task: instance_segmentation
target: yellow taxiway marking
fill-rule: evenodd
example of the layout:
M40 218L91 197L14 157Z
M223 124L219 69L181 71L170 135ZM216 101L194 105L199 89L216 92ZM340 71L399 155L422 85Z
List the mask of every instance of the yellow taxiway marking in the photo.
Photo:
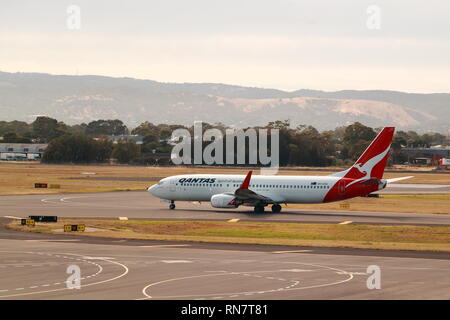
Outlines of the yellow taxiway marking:
M26 240L24 241L31 242L74 242L81 241L78 239L34 239L36 240L32 239L34 240Z
M163 247L161 248L168 247L187 247L192 245L184 244L175 244L173 245L156 245L140 246L138 247L145 248L156 248Z

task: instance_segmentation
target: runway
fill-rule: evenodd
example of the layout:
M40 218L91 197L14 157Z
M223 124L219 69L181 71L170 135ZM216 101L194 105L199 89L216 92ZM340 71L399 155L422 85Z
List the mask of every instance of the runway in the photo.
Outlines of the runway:
M13 217L26 217L30 215L56 215L60 217L107 218L114 219L125 216L131 219L181 219L263 221L338 223L350 220L356 223L450 225L450 216L446 215L364 212L346 212L292 209L288 208L281 214L255 214L250 210L215 210L206 203L201 205L179 202L176 210L169 210L166 203L162 203L145 192L110 192L91 194L6 196L0 197L2 212L0 219L0 299L132 299L155 300L178 299L193 300L318 299L450 299L450 253L330 248L208 243L199 243L116 239L63 235L52 235L13 231L1 226ZM68 267L80 267L81 289L67 289L67 282L71 274L67 273ZM368 289L367 282L371 275L369 266L379 267L381 278L381 289Z
M169 210L166 203L161 202L144 191L134 191L132 192L114 192L83 194L59 195L36 195L14 196L0 196L0 203L2 210L2 216L9 216L22 218L32 215L55 215L59 217L84 218L111 218L126 217L130 219L162 219L169 220L173 219L194 220L222 220L239 219L243 221L264 221L318 223L340 223L349 221L353 223L386 224L431 225L450 225L450 215L382 212L364 212L317 210L304 210L297 208L283 208L282 213L274 214L268 212L261 214L255 214L251 208L244 207L236 210L212 208L209 203L195 204L188 202L177 202L177 209Z
M123 242L111 241L107 244L85 242L79 238L72 241L44 241L48 236L36 236L36 239L20 240L2 239L2 248L0 252L0 299L140 299L153 300L164 299L213 300L224 299L237 300L256 299L450 299L450 278L448 274L450 267L450 258L448 254L435 255L426 253L421 257L396 257L379 255L375 256L356 254L335 254L331 251L315 253L315 247L308 250L281 250L277 247L266 246L262 249L255 246L218 245L168 244L154 242L130 241ZM67 289L68 276L67 268L74 265L81 269L81 289ZM381 289L371 289L367 288L367 279L372 274L366 271L371 264L380 267Z

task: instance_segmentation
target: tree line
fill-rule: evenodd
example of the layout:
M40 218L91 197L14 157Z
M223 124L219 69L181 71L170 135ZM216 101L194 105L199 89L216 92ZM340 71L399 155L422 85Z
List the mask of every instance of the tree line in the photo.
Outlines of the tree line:
M175 129L183 128L189 131L193 137L194 128L181 125L160 124L156 125L149 122L144 122L131 130L120 120L98 120L85 124L69 125L49 117L37 117L35 121L31 123L19 121L0 121L0 135L6 143L49 143L41 161L49 163L97 163L108 162L112 158L121 163L152 164L156 161L154 155L159 154L165 155L156 164L170 164L169 155L173 147L173 143L170 139ZM302 125L292 128L288 120L278 120L269 123L265 126L252 128L257 131L261 129L279 129L279 161L281 166L317 166L346 165L353 162L370 143L381 129L368 127L358 122L331 130L319 132L316 128L308 125ZM419 134L413 131L396 131L392 146L394 163L402 163L406 157L401 152L402 148L409 147L429 147L433 145L450 145L449 137L436 133ZM107 137L112 135L119 136L126 134L143 136L143 143L138 146L134 140L122 139L114 143ZM203 122L203 131L213 128L217 129L224 133L229 127L221 123L209 124ZM203 149L208 144L203 143Z

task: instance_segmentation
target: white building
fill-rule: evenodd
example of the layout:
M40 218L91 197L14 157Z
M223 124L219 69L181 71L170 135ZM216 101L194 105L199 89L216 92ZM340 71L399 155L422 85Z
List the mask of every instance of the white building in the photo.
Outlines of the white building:
M143 144L143 137L139 135L111 135L107 137L115 144L116 144L121 140L134 140L138 146Z
M0 160L39 160L42 156L42 155L46 148L47 148L48 144L39 144L17 143L0 143Z

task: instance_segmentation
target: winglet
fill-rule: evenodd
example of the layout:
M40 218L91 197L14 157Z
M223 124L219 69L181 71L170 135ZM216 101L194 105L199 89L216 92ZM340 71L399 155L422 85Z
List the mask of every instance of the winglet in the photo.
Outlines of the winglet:
M239 188L240 189L248 189L249 186L252 173L252 171L249 171L243 182Z

